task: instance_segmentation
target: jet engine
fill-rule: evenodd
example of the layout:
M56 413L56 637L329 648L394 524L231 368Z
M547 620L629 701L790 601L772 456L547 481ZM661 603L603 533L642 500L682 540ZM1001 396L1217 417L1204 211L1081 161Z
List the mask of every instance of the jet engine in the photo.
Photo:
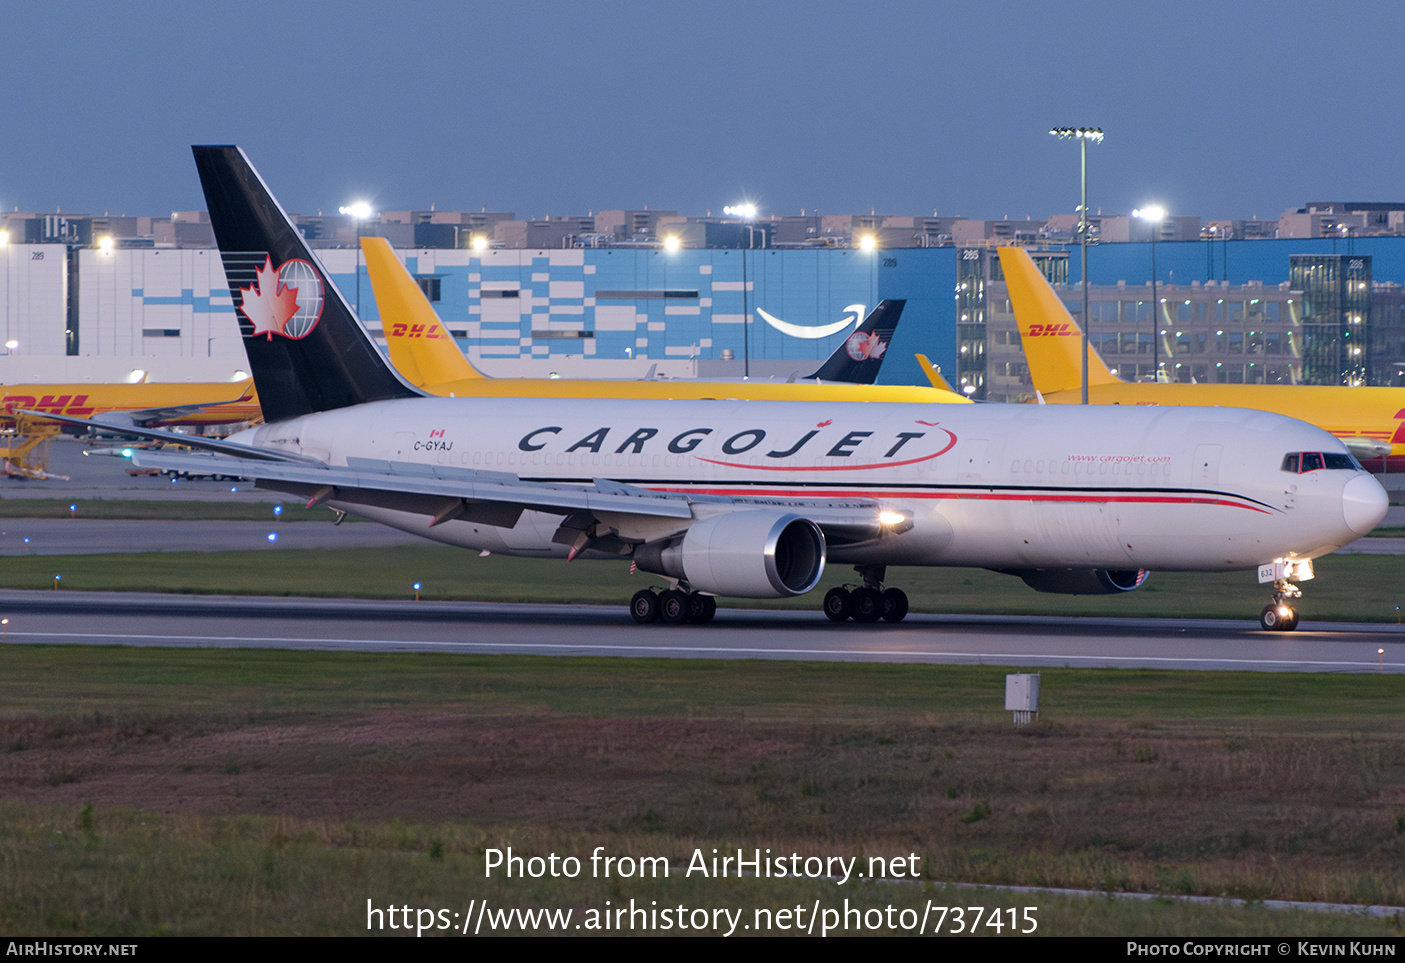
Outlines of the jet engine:
M1067 569L1026 569L1022 570L1006 570L1006 574L1017 575L1028 585L1038 591L1047 593L1095 595L1127 592L1139 588L1150 574L1145 570Z
M765 511L746 511L712 515L695 523L682 536L638 546L633 555L638 569L688 581L694 591L734 597L759 598L780 598L804 594L814 588L823 572L826 550L823 535L815 522L796 514Z

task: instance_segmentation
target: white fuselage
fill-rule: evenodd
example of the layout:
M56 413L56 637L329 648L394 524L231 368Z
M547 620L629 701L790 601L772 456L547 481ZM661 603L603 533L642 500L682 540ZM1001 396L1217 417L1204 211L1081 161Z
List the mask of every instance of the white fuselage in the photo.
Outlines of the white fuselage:
M367 404L252 429L231 440L312 456L339 467L363 458L508 473L529 481L590 485L597 478L644 488L757 500L804 515L808 504L837 502L904 513L913 523L903 531L829 548L830 561L869 564L978 566L1001 569L1064 568L1227 570L1252 568L1272 559L1308 559L1334 550L1369 532L1386 510L1385 492L1364 472L1338 469L1291 475L1281 469L1285 454L1298 451L1345 452L1339 441L1318 428L1275 414L1237 409L906 405L826 403L423 398ZM526 511L512 529L458 519L429 528L427 516L341 504L346 510L441 542L508 555L565 556L569 546L552 541L562 516ZM679 533L691 520L627 515L608 519L622 536L647 541ZM695 512L735 510L734 505L701 502Z

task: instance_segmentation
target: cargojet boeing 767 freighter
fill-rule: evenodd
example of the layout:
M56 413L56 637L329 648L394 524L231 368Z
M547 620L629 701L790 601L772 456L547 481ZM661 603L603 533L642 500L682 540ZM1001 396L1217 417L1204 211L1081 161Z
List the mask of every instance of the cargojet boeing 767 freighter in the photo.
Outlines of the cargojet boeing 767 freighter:
M392 369L239 148L206 145L193 150L267 424L216 443L178 436L219 453L134 452L137 465L235 475L443 543L515 556L616 559L666 579L669 590L636 592L630 608L636 622L707 622L714 616L717 596L780 598L812 591L828 561L855 566L863 585L829 592L823 610L833 620L900 620L908 607L901 589L883 584L890 565L976 566L1010 573L1043 592L1123 592L1140 586L1147 570L1258 571L1274 594L1261 619L1266 629L1295 627L1296 582L1311 575L1311 560L1367 534L1385 515L1387 495L1338 440L1320 429L1277 414L1235 409L747 401L427 397Z

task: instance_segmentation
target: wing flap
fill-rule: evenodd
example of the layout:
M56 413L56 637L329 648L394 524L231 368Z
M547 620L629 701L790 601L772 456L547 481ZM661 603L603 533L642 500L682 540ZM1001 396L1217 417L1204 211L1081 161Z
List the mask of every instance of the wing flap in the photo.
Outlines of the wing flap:
M383 461L384 469L357 466L344 468L258 460L200 453L134 449L131 459L136 466L195 473L231 475L254 479L262 487L303 495L316 502L336 501L422 513L437 517L460 500L466 513L479 513L484 520L495 513L472 505L504 505L562 515L578 510L645 515L687 519L694 515L688 498L618 484L610 490L526 481L504 473L486 473L409 463Z
M381 508L428 516L428 528L456 519L510 529L527 510L563 516L562 528L578 532L595 532L591 537L617 536L620 516L686 520L710 514L768 508L796 512L818 525L831 545L852 544L902 533L914 525L910 512L895 512L870 499L823 500L732 497L655 491L606 479L595 479L587 486L521 480L517 475L375 459L356 459L347 467L268 461L199 452L134 449L130 457L136 466L170 471L243 477L255 480L259 487L302 496L312 505L330 502ZM637 539L621 537L621 545Z

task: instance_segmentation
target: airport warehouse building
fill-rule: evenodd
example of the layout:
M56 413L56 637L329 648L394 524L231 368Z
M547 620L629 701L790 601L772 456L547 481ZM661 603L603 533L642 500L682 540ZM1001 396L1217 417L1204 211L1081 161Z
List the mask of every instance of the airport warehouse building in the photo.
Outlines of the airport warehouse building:
M637 247L471 248L401 247L399 254L473 363L494 376L637 377L727 377L806 374L842 343L853 323L885 297L908 302L879 379L886 383L926 383L913 355L926 353L963 392L992 400L1027 399L1031 390L995 249L1001 238L969 238L962 245L864 250L846 247L684 248ZM1157 289L1152 303L1150 242L1102 243L1089 248L1091 341L1110 366L1128 379L1152 377L1153 336L1163 375L1174 381L1405 385L1405 236L1160 241L1155 246ZM0 247L0 328L4 328L0 378L6 383L121 379L138 370L159 381L214 381L239 376L246 364L218 251L206 246L159 247L11 241ZM364 263L354 245L319 249L325 267L374 333L382 327ZM1076 318L1082 313L1077 247L1030 238L1028 247Z

